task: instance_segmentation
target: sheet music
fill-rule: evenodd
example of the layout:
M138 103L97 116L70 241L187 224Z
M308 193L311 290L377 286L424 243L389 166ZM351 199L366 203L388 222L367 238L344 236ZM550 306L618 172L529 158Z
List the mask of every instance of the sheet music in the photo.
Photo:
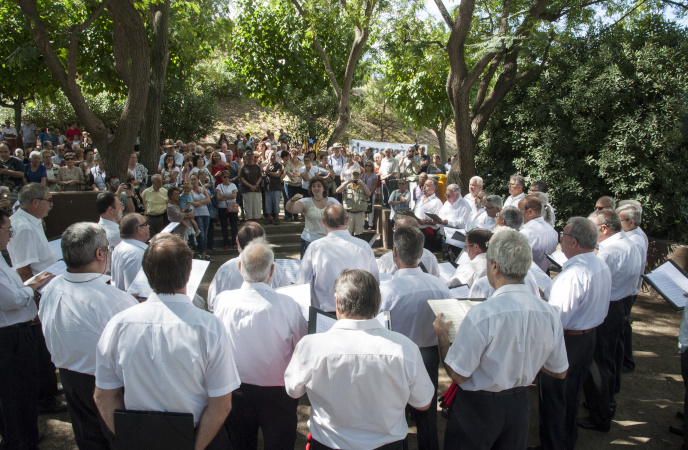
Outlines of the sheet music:
M289 259L276 259L275 263L283 268L291 282L294 283L297 274L300 268L301 260Z
M44 292L43 291L54 278L59 275L61 275L65 272L67 268L66 263L62 260L60 260L55 263L47 268L42 272L30 278L24 282L24 285L27 285L35 279L39 275L46 272L51 274L55 276L51 278L42 286L36 290L40 293Z
M445 240L447 244L452 245L456 247L463 248L465 247L465 242L460 241L452 239L452 236L457 232L461 233L465 235L465 229L460 229L452 228L444 225Z
M186 295L190 298L193 299L207 269L210 262L208 261L193 259L190 277L187 286L187 291ZM148 298L153 293L142 267L127 291L131 295Z
M683 294L688 291L688 280L678 268L671 262L667 261L645 276L655 284L668 301L674 303L677 307L681 308L685 307L688 299Z
M531 270L530 272L534 277L539 288L544 291L548 288L552 281L552 279L545 273L541 271Z
M166 227L161 230L161 233L172 233L175 228L180 225L180 222L170 222Z
M443 263L439 263L439 268L440 276L445 282L449 282L452 278L456 270L456 268L449 262L441 262Z
M372 248L374 245L374 243L378 240L381 235L378 233L376 233L371 239L369 242L370 247Z
M467 298L470 291L470 289L467 285L464 285L449 289L449 290L453 298Z
M50 248L57 257L59 260L63 259L63 255L61 247L61 237L60 239L56 239L48 242Z
M276 292L286 295L290 297L299 304L302 314L308 323L309 317L309 307L311 306L310 283L305 283L305 284L285 286L276 289Z
M316 333L323 333L327 331L332 328L337 321L337 319L326 316L322 314L317 314L316 325Z
M564 265L568 259L561 250L558 250L553 253L550 256L560 267Z
M474 306L480 303L475 301L467 300L443 299L441 300L428 300L428 303L435 314L443 313L444 315L443 320L453 322L449 331L449 337L450 343L454 341L460 325L466 316L469 310Z

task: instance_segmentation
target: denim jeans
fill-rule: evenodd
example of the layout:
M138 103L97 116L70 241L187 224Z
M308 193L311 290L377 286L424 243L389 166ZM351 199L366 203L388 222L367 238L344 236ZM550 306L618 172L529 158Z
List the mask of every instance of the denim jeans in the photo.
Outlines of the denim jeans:
M278 215L280 211L280 207L279 203L281 195L281 191L266 191L265 194L266 203L265 212L267 214L274 214Z
M204 253L207 248L207 242L209 222L209 216L205 216L195 216L194 220L195 219L199 228L201 232L197 239L198 241L198 253Z

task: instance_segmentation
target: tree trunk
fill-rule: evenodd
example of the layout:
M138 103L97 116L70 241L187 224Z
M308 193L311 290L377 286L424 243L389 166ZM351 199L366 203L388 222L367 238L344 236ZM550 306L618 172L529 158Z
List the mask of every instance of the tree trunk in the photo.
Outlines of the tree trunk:
M146 106L140 133L141 137L140 153L139 157L144 167L155 168L158 166L160 141L161 112L166 74L169 58L169 35L168 30L170 6L170 0L165 0L164 2L152 4L149 14L153 29L153 47L151 53L151 68L149 88Z
M447 89L454 113L454 119L457 148L457 157L448 175L447 184L456 183L461 187L462 192L467 192L469 184L470 178L475 175L475 170L474 153L476 140L474 139L472 129L472 122L470 112L470 96L469 92L470 86L466 89L459 80L454 77L454 72L450 69ZM450 54L450 61L453 55Z
M439 146L440 158L442 163L447 162L446 134L446 122L440 129L434 128L433 130L435 133L438 140Z

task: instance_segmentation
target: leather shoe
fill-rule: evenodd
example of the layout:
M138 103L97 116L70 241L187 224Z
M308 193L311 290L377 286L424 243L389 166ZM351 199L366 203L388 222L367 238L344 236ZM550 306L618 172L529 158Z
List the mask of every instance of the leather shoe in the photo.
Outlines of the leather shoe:
M55 401L55 402L39 407L38 411L38 415L42 415L51 414L61 413L67 411L67 406L66 402L62 401Z
M684 436L684 430L682 426L678 426L672 425L668 428L670 432L679 436Z
M593 422L590 417L585 417L587 418L582 418L578 420L578 426L584 429L588 430L604 432L608 432L610 429L609 425L605 426L599 425Z

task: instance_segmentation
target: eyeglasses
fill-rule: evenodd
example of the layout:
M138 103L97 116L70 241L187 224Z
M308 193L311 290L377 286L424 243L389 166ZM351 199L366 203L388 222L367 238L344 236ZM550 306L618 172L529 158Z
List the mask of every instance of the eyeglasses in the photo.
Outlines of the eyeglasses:
M144 223L137 225L137 228L142 227L148 226L149 224L148 220L147 222L146 220Z
M7 228L0 228L1 229L7 231L10 235L13 234L13 228L11 227Z
M51 204L53 204L53 199L51 198L47 199L42 198L38 199L35 199L41 201L46 201Z
M561 232L560 235L560 240L562 240L564 236L568 236L573 238L573 235L568 233Z

